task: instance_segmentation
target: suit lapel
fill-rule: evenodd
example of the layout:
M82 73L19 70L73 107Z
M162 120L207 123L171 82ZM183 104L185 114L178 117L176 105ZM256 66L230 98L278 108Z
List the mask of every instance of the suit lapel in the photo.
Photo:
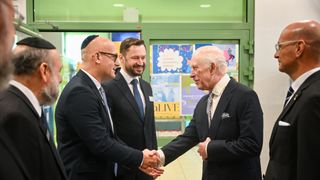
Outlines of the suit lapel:
M37 120L36 124L37 123L43 135L49 144L51 151L53 154L60 169L60 170L65 178L66 180L67 178L67 176L66 176L63 164L61 161L60 157L57 152L57 150L54 144L53 143L53 138L51 142L47 137L47 130L46 130L41 126L40 121L40 117L35 109L29 100L20 90L13 86L10 86L8 90L13 92L22 99L25 103L30 109L34 115ZM52 138L54 137L49 137Z
M138 106L130 89L129 88L127 83L123 76L122 77L121 73L118 73L115 79L114 79L116 83L115 83L122 93L124 95L131 106L137 114L140 119L142 120L140 114Z
M282 112L280 114L276 122L272 131L271 138L270 136L269 146L271 147L273 143L278 127L278 123L279 121L284 119L290 109L292 109L294 105L295 105L297 101L302 95L304 90L310 86L314 81L319 80L320 80L320 71L317 72L313 74L305 80L305 81L300 87L290 100L288 104L284 108Z
M212 119L211 120L210 130L209 133L213 133L214 134L210 134L213 139L215 139L218 132L219 127L221 123L221 116L225 110L232 96L232 92L233 90L236 86L236 82L232 79L230 81L223 92L217 106Z

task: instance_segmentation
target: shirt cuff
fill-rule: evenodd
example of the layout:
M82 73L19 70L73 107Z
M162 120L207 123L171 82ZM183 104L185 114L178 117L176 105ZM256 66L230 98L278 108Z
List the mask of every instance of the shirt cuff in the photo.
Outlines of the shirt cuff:
M158 155L159 153L160 159L160 164L158 165L159 167L164 166L165 162L165 156L162 150L160 149L158 150L157 151Z

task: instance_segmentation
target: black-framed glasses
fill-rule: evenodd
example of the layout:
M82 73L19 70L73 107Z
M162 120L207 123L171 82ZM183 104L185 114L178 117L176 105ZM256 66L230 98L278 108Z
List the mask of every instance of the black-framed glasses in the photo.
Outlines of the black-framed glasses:
M286 46L296 43L302 41L300 40L291 40L289 41L279 42L276 44L275 45L275 50L278 51L283 47Z
M109 53L107 52L99 51L98 53L105 56L109 57L113 62L117 62L116 61L118 57L118 54Z

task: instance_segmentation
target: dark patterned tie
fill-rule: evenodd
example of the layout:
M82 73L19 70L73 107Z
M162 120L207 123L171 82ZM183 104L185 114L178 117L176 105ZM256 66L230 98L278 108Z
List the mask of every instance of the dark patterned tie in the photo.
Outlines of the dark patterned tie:
M114 133L113 121L112 120L109 107L107 102L106 95L106 94L103 88L101 87L100 86L99 91L101 96L103 100L105 108L107 111L109 119L111 126L112 132Z
M144 117L144 109L142 99L138 90L138 81L137 79L133 79L131 82L131 83L133 86L133 91L135 100L138 106L140 112L141 118L142 120Z
M207 106L206 111L208 116L208 120L210 123L212 115L211 109L213 101L213 96L215 95L211 92L209 95L207 102ZM210 127L210 124L209 125Z
M294 91L290 85L290 88L288 90L285 101L284 106L284 108L287 104L290 98L294 92Z

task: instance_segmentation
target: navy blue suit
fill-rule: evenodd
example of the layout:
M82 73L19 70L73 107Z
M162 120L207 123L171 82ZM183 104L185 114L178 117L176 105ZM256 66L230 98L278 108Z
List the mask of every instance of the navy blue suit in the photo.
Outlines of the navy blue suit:
M263 130L263 115L257 95L254 91L238 83L231 79L223 92L212 119L210 127L208 121L208 116L206 111L208 95L205 95L198 103L193 114L193 118L183 134L179 136L161 149L165 155L165 165L171 162L191 148L210 137L211 141L207 147L208 159L203 162L203 169L202 180L261 180L260 155L262 146Z
M144 118L141 118L137 104L132 93L129 88L127 83L121 73L117 73L116 77L112 80L107 83L103 84L105 90L107 95L109 105L110 105L112 117L114 121L114 124L118 137L122 140L129 146L133 148L141 150L148 149L157 149L157 145L155 125L154 114L154 107L152 99L152 90L150 84L140 78L139 80L141 89L144 95L145 99L145 109ZM144 180L153 179L149 176L148 176L136 168L131 168L120 166L118 173L118 180Z
M112 180L114 177L114 162L122 163L130 167L138 167L142 161L143 155L141 151L130 148L118 142L116 135L112 131L110 120L100 94L96 86L87 74L86 75L81 69L69 82L64 89L58 101L56 109L56 120L58 140L58 148L66 169L68 177L72 180Z
M320 70L307 78L303 84L299 88L288 103L279 116L275 124L271 135L269 144L270 148L270 158L266 173L265 180L319 180L320 178L319 168L320 154L320 140L319 136L320 122ZM289 125L284 126L279 125L279 121L281 121Z

